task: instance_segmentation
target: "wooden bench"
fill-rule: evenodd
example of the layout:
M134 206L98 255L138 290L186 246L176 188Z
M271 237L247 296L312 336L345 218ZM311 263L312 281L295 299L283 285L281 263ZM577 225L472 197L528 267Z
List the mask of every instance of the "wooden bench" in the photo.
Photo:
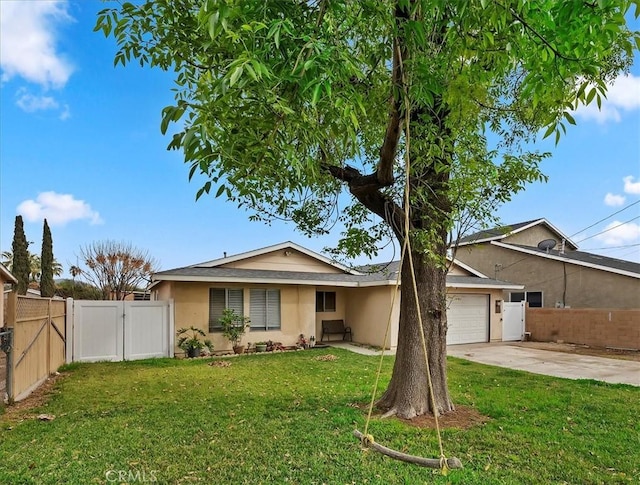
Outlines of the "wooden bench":
M345 325L343 320L322 320L322 330L321 341L323 341L326 334L328 340L326 341L330 341L330 335L341 335L343 341L346 340L347 335L349 337L349 341L352 341L352 335L351 328Z

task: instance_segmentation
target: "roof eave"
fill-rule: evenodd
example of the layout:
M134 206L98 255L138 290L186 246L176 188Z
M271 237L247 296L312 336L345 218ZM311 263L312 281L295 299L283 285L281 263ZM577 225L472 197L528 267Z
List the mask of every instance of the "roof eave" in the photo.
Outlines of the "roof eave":
M488 242L497 241L503 239L508 236L521 232L536 226L542 223L546 224L549 228L559 236L561 240L575 249L578 249L578 245L545 218L541 218L530 222L530 223L511 231L491 237L487 237L475 240L458 243L458 247L478 244ZM503 227L509 227L508 225Z
M452 262L461 268L471 273L475 276L482 278L487 278L489 277L485 275L474 268L454 258Z
M266 254L271 252L289 249L293 249L349 274L358 275L362 273L334 261L322 255L290 241L284 242L262 248L210 261L191 265L188 267L218 267L222 265L231 263Z
M527 254L533 255L539 257L576 265L590 268L630 277L640 279L640 274L607 266L594 264L594 263L585 262L574 259L543 253L528 249L514 246L509 244L496 241L492 241L491 244L504 248Z
M162 281L171 281L189 283L193 282L206 283L225 283L244 284L248 283L253 284L277 284L298 285L321 286L331 286L354 287L359 286L359 282L345 281L332 281L305 279L293 279L275 278L226 276L222 277L208 276L193 276L165 275L153 282L152 286Z
M0 264L0 273L5 281L15 284L19 283L17 279L4 265Z
M481 284L475 283L461 283L447 282L446 287L449 288L455 288L478 289L488 289L511 290L522 290L526 287L523 285L514 284L506 283L502 284L492 283Z

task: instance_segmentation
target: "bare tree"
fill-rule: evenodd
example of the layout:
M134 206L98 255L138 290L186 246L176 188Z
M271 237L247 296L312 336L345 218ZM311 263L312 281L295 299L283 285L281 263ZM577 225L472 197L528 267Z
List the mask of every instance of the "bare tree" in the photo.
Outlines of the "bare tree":
M107 240L94 242L81 248L79 257L87 268L78 268L80 271L79 275L88 282L101 289L104 299L123 300L135 290L141 287L146 287L158 263L149 256L148 252L135 247L130 243Z

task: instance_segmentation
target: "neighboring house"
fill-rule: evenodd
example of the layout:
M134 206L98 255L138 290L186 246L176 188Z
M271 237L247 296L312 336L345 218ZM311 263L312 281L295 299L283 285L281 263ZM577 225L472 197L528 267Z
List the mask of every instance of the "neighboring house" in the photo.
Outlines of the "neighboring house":
M292 242L284 243L191 266L154 273L151 288L155 299L174 299L176 327L198 326L208 333L217 350L230 348L230 344L221 336L218 320L224 308L229 307L251 319L251 326L243 341L250 342L273 340L288 345L294 344L300 334L321 340L321 321L341 319L352 328L354 342L395 348L397 344L399 309L399 292L395 299L398 262L383 266L373 273L348 268ZM502 339L502 290L522 290L524 286L492 280L462 263L454 263L447 279L448 293L450 297L448 343L484 342ZM389 317L392 323L389 337L383 342Z
M612 308L627 309L640 307L640 264L590 253L579 251L577 244L543 218L476 233L461 239L455 258L482 272L502 281L522 283L525 287L525 291L505 290L505 301L527 301L530 307Z
M6 267L0 263L0 282L3 289L7 285L17 284L18 281ZM3 290L3 296L0 300L0 318L3 320L0 320L0 327L4 327L6 322L5 321L5 302L6 294Z

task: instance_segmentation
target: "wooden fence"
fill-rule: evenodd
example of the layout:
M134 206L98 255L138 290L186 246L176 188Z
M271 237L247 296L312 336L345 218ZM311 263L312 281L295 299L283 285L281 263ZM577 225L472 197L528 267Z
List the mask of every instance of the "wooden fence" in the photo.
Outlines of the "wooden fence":
M580 309L530 308L526 308L526 331L530 333L532 340L539 341L563 342L603 348L640 349L640 309L625 310L617 309Z
M7 315L6 326L13 328L13 343L11 355L11 382L7 384L7 388L11 390L10 401L23 399L40 385L65 362L65 333L66 301L53 299L21 296L12 291L7 298Z
M8 395L7 384L8 369L7 366L7 356L5 352L0 348L0 407L1 409L4 402L5 395ZM5 332L1 327L0 329L0 347L3 347L4 339L10 337L10 330Z

